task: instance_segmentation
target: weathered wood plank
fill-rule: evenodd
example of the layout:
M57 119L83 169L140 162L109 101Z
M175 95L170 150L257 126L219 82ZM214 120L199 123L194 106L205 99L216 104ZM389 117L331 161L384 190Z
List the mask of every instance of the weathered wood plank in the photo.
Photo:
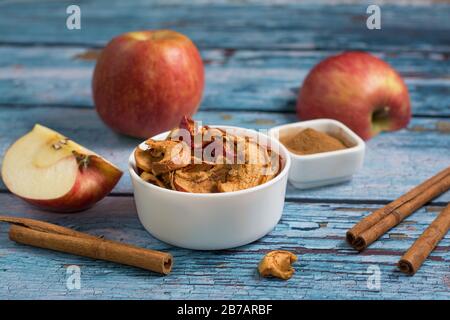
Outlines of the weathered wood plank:
M345 230L375 207L366 205L317 204L287 202L282 219L274 231L255 243L231 250L212 252L199 252L175 248L161 242L149 235L139 224L131 197L109 197L90 210L77 214L56 214L46 213L30 207L11 195L1 193L2 214L31 217L74 228L78 230L137 245L172 252L175 262L173 271L169 276L163 277L138 269L34 248L13 243L7 239L7 225L0 225L0 299L50 298L81 299L107 299L114 298L153 299L157 298L188 299L377 299L449 299L450 234L446 236L414 277L408 277L395 270L395 264L402 254L433 219L442 207L427 207L420 210L385 236L362 254L357 254L344 241ZM295 264L296 274L288 282L260 278L256 271L257 263L266 252L277 249L291 250L299 255L299 262ZM70 265L78 265L81 269L81 289L69 291L66 287L66 268ZM371 264L381 269L381 290L371 290L367 288L368 268Z
M55 2L49 0L36 2L32 4L21 2L8 2L1 4L2 18L0 22L0 42L27 43L78 43L102 45L114 35L130 30L168 28L176 29L188 35L202 47L243 48L316 48L337 49L346 48L395 51L409 49L420 50L449 51L450 24L448 17L450 6L444 3L427 6L401 6L389 4L382 5L382 30L368 30L366 26L366 11L368 4L363 2L336 6L314 2L281 2L274 6L270 1L239 2L233 1L212 2L207 5L201 1L133 1L125 2L118 0L84 1L80 4L82 12L82 30L69 30L65 27L67 15L64 9L73 2L67 0Z
M336 52L297 51L236 50L206 49L201 51L206 67L206 88L203 101L201 106L202 110L246 110L294 112L298 89L307 73L317 62ZM0 48L0 104L44 104L92 107L91 88L91 76L95 61L90 59L95 58L96 51L83 48L43 47L15 47L5 46ZM402 74L409 88L412 102L413 113L417 115L429 115L450 116L450 64L446 63L447 59L446 55L437 53L406 53L377 53L377 55L389 62Z
M301 199L332 199L386 201L393 199L449 165L450 156L449 121L445 119L427 119L415 118L407 129L392 133L385 133L369 141L364 168L354 176L353 181L334 186L302 191L289 187L287 197L292 200ZM44 107L26 107L4 108L0 107L0 152L2 156L10 143L31 129L34 123L41 123L61 132L109 159L126 171L128 157L132 150L140 141L118 135L111 131L101 122L92 109ZM198 112L195 118L209 124L233 125L257 129L262 129L289 122L297 121L294 114L254 112ZM130 194L132 190L128 175L126 172L113 192ZM450 200L450 192L436 200L440 202ZM0 189L6 190L2 182Z

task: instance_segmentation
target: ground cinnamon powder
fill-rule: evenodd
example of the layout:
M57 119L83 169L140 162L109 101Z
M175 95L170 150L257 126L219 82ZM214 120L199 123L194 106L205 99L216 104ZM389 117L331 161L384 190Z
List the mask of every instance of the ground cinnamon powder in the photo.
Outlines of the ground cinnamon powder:
M322 132L316 130L311 128L307 128L295 134L284 137L280 139L283 144L293 153L301 155L305 155L326 152L339 150L347 148L341 141L332 136Z

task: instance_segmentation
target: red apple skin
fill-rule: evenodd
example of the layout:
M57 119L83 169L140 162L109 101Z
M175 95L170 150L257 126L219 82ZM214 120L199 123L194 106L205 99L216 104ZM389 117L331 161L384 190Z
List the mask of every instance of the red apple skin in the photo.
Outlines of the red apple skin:
M93 155L89 158L89 165L85 168L80 168L74 184L71 190L66 194L60 198L45 200L39 200L19 197L29 203L43 209L63 213L73 213L84 210L92 206L109 194L120 179L123 173L118 169L97 156Z
M297 103L297 114L301 120L307 120L321 118L329 118L341 121L366 141L381 131L392 131L406 127L411 117L410 101L407 87L401 77L389 64L374 56L364 52L346 52L328 58L316 65L307 76L299 92ZM382 125L372 126L372 114L376 111L386 107L388 121Z
M176 126L183 115L191 116L196 112L201 101L204 87L204 69L201 57L196 47L189 38L179 33L168 30L158 30L154 31L141 31L126 33L113 38L101 52L94 71L92 86L94 102L98 113L103 121L115 131L128 135L141 138L147 138L161 132L171 129Z

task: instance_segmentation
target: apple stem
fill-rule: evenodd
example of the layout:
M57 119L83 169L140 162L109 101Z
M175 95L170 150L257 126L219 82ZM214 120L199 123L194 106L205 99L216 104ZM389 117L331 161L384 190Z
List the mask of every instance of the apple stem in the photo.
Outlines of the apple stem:
M389 112L390 110L389 106L384 106L384 107L376 109L372 114L372 126L375 131L378 132L389 128L389 122L390 124L389 116Z
M73 149L72 153L75 157L78 164L80 168L81 169L83 170L88 168L90 161L90 156L85 154L82 154L74 150Z

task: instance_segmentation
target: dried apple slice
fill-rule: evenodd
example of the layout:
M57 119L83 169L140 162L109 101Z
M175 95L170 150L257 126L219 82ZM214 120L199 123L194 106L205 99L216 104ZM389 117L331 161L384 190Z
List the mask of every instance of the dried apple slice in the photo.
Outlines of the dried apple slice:
M197 127L195 122L193 119L186 116L184 116L180 122L179 127L181 129L187 130L190 134L192 136L194 136L198 131L198 127Z
M171 130L166 139L167 142L168 140L175 141L183 141L189 145L189 146L193 146L192 142L193 142L195 136L199 133L199 129L194 120L185 116L184 116L180 122L178 127Z
M175 189L173 185L173 178L175 170L170 172L164 173L159 176L160 180L164 183L165 188L174 190Z
M141 163L144 163L150 167L150 170L142 170L150 171L157 176L164 173L185 167L190 164L191 158L189 147L183 142L171 141L163 140L165 141L159 141L150 139L145 142L150 148L143 153L138 152L138 156L146 157L146 159L140 159Z
M259 185L261 180L261 174L260 166L248 164L240 164L236 165L233 165L231 170L229 171L228 176L226 182L218 182L218 192L229 192L241 190L250 188Z
M281 168L282 163L281 162L281 158L278 153L275 152L269 149L267 149L268 155L269 155L270 163L265 166L264 169L264 174L261 181L261 184L269 181L278 175L279 172Z
M217 185L219 181L225 181L229 170L229 165L212 165L204 163L205 164L194 164L180 170L175 171L173 178L173 183L175 190L194 193L213 193L218 192Z
M141 173L140 177L145 181L151 183L160 187L165 188L165 186L164 182L152 174L144 171L144 172Z
M187 168L175 171L173 179L173 184L176 190L185 192L198 193L209 193L216 192L216 182L210 179L211 175L209 171L213 166L211 165L199 164L197 165L191 165Z
M138 146L135 150L134 154L136 163L136 166L140 169L146 172L151 172L152 170L152 160L154 160L151 155L150 156L149 150L144 150L139 147Z
M229 173L230 169L231 169L231 165L225 164L221 164L223 165L214 165L214 166L210 171L211 175L211 179L218 183L221 182L225 182Z
M10 191L26 201L37 206L55 211L68 212L79 211L90 207L110 192L120 179L122 172L115 166L103 158L60 134L36 123L34 129L16 141L7 151L4 157L2 167L2 177L5 184Z
M218 188L219 192L231 192L250 188L258 185L264 182L265 178L264 177L267 170L266 167L271 163L266 149L255 142L247 139L242 151L237 158L246 163L240 164L233 164L228 174L226 182L218 182Z

